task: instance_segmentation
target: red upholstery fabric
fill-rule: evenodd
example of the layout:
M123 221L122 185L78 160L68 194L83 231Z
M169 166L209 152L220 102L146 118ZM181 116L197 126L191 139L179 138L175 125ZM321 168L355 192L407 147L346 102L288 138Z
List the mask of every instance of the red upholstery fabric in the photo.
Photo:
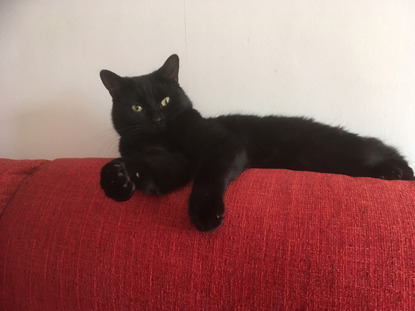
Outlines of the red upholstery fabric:
M0 215L2 214L8 202L12 197L15 193L20 184L25 178L33 173L40 166L47 161L43 160L33 161L20 161L5 159L0 159L0 211Z
M196 232L187 215L187 199L190 186L160 198L136 193L129 202L117 203L106 198L99 187L99 172L106 159L61 159L49 162L27 162L0 160L1 203L4 208L0 221L0 310L340 310L415 310L415 182L382 180L283 170L248 170L231 185L226 196L227 212L223 227L210 234Z

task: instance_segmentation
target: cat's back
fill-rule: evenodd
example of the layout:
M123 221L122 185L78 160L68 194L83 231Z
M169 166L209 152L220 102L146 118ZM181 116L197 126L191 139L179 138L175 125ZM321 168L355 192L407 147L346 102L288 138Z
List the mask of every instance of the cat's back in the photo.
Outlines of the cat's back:
M321 134L325 132L342 131L341 129L328 126L314 121L313 119L300 117L274 116L275 115L265 116L245 115L237 114L232 115L227 115L211 118L211 120L220 124L238 136L261 137L273 137L277 136L282 137L286 135L292 136L303 135L315 133Z
M334 127L320 123L310 119L300 117L268 116L263 117L248 115L229 115L210 119L224 127L238 140L244 145L248 153L251 167L282 168L310 170L308 164L309 159L320 158L322 153L328 158L334 155L336 159L343 154L352 152L362 149L363 138L348 132L339 127ZM331 171L324 168L324 162L319 171Z
M354 141L362 139L358 135L348 132L339 127L335 127L320 123L308 118L298 117L276 116L268 116L238 115L229 115L211 118L212 121L217 123L226 128L232 134L240 140L251 150L256 149L260 146L267 146L266 148L280 147L292 150L299 150L307 147L316 148L323 146L329 146L335 148L342 145L349 145L354 143Z

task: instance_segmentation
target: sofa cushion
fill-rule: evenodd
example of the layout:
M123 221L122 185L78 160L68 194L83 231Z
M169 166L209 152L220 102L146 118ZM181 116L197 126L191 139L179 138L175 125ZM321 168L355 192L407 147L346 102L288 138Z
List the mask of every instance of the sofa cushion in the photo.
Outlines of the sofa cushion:
M35 171L42 165L48 161L44 160L20 160L0 159L0 190L0 215L2 214L8 202L14 194L21 183L24 179L31 175Z
M9 310L325 310L415 310L415 183L406 181L386 181L368 178L352 178L346 176L284 170L248 170L232 183L225 197L227 209L223 226L213 233L200 233L190 223L187 213L187 201L190 185L162 197L153 197L137 192L128 202L118 203L105 197L99 186L99 172L106 159L60 159L38 165L15 190L0 220L0 309ZM7 166L10 173L10 163L0 162L0 167Z

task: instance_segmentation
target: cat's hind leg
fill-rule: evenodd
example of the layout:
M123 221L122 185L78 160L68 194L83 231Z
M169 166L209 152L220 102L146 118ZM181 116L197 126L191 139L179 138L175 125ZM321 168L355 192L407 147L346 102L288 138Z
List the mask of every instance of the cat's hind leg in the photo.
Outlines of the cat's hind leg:
M413 171L404 160L398 160L395 159L391 160L387 160L382 162L378 164L372 168L370 173L371 177L384 179L389 180L414 180L414 175Z

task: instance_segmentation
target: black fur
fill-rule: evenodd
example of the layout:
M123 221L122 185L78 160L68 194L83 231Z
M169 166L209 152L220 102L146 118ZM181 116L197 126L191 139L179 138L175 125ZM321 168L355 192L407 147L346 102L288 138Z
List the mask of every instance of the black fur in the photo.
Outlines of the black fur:
M385 145L379 139L363 137L348 132L338 127L332 127L303 118L271 116L263 117L240 115L231 115L214 118L204 118L193 108L191 102L178 83L179 58L175 55L171 55L159 70L147 75L129 78L122 78L107 70L100 71L101 79L113 98L112 120L114 127L120 136L119 149L121 157L110 162L103 167L101 173L101 185L107 196L118 201L128 200L136 189L155 195L162 195L187 184L190 180L194 180L193 188L189 199L189 214L191 220L198 230L209 232L221 225L225 211L223 197L229 183L248 167L265 168L281 168L343 174L388 179L414 179L413 172L403 157L393 148ZM162 101L168 97L168 105L162 106Z

